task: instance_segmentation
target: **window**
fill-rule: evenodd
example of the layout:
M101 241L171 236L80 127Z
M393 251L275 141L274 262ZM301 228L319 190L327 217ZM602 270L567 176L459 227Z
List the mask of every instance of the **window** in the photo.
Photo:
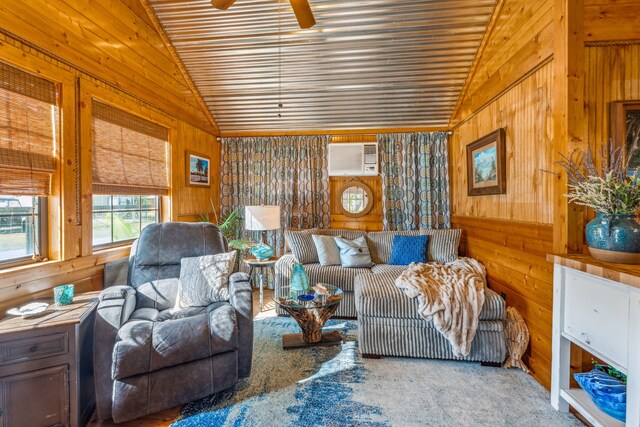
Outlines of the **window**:
M142 229L146 226L160 221L160 200L158 196L136 196L114 195L94 195L92 211L93 219L93 246L106 246L116 243L121 243L133 240L139 236Z
M46 253L45 247L46 239L46 198L13 196L9 195L0 195L0 264L15 263L32 260L34 256L39 256Z
M47 256L47 197L51 191L51 176L56 170L57 165L56 152L59 128L58 87L53 83L4 63L0 62L0 266L4 267L18 263L41 259Z

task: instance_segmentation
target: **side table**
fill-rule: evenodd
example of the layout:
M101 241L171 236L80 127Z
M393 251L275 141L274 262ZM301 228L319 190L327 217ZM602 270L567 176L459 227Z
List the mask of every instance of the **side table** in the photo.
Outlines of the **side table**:
M51 305L41 316L33 318L7 317L0 321L0 425L16 427L57 426L83 426L91 416L95 405L95 397L93 373L93 326L99 292L91 292L75 296L72 304L64 306Z
M259 310L262 311L263 309L263 289L265 285L266 278L265 269L271 270L273 276L275 279L275 265L278 259L259 260L255 258L247 258L242 261L249 267L249 275L253 281L253 274L255 269L259 269L258 275L259 295Z

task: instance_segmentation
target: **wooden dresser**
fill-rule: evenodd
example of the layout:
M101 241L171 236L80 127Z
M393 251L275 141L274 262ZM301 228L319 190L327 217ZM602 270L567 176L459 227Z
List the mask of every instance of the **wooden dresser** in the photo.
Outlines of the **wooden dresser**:
M600 262L587 255L549 255L548 260L554 263L554 286L551 403L558 410L567 411L569 405L579 412L594 426L623 426L623 423L609 416L595 406L584 390L570 387L570 343L575 344L624 373L628 376L627 391L627 426L640 427L640 266L633 266Z
M0 321L0 427L82 426L89 420L95 404L95 395L93 377L93 328L98 291L75 296L73 304L66 306L51 305L43 316L31 319L23 319L19 317L6 317Z

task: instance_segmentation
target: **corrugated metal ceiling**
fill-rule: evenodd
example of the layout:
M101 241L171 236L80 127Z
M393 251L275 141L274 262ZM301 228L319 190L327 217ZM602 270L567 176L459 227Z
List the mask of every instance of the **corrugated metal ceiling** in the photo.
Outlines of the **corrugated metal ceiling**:
M227 11L215 10L209 0L151 0L152 6L196 85L223 132L271 132L285 130L351 129L446 126L486 28L496 0L310 0L318 24L312 29L300 30L287 0L276 0L239 0Z

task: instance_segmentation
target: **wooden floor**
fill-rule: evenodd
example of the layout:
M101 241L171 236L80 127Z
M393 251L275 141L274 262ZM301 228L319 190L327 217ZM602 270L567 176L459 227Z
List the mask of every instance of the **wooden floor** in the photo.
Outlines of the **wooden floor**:
M154 414L128 422L119 424L114 423L111 419L103 421L99 421L95 420L95 413L93 420L89 422L88 426L93 427L117 427L152 427L169 426L178 414L179 414L181 407L177 407ZM275 316L275 307L272 299L273 295L273 291L265 289L263 298L264 302L263 311L259 313L259 295L258 291L254 291L253 300L253 310L255 318L259 318Z

